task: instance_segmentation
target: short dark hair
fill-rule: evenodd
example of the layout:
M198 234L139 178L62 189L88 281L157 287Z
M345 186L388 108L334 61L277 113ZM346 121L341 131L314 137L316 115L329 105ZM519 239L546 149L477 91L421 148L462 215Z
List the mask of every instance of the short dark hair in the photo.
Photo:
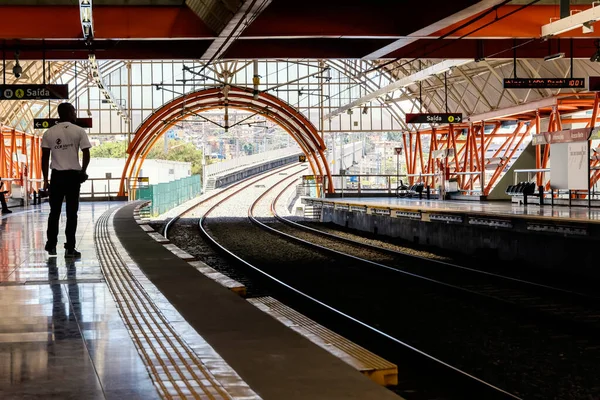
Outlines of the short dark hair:
M57 110L60 118L63 119L69 117L72 110L74 111L74 106L70 103L67 102L59 104Z

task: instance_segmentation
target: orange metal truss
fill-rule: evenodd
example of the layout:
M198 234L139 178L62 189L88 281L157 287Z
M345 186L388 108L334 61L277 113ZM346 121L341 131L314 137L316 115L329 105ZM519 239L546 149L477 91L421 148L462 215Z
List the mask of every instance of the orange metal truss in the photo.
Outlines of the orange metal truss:
M459 124L453 124L415 132L410 132L403 135L405 152L405 159L411 185L422 175L421 181L427 185L433 186L435 179L434 175L444 171L451 178L456 178L460 190L465 192L474 190L476 182L483 191L482 195L488 195L501 176L503 171L526 138L533 134L541 133L543 119L548 121L546 132L560 131L566 125L575 123L595 127L599 117L598 110L600 99L597 94L566 94L557 97L555 106L534 108L525 112L492 119ZM550 145L536 146L536 169L547 169L550 156ZM538 172L536 176L537 187L543 185L546 189L550 189L550 183L543 172ZM498 133L502 123L507 121L513 121L516 125L512 133ZM504 139L492 157L486 158L487 152L494 139ZM454 152L454 156L437 160L433 155L436 150L449 150ZM589 111L593 114L588 118L577 118L565 115L580 111ZM600 180L600 170L592 170L590 180L591 187ZM429 137L429 154L426 161L423 152L423 137ZM480 183L488 175L482 172L493 170L490 180ZM600 165L597 159L591 162L592 168ZM489 133L485 133L485 127L493 127Z
M41 179L41 137L20 131L6 126L0 125L0 177L5 178L12 178L17 183L22 185L25 175L29 181L28 192L39 189L41 183L30 180L36 180ZM26 160L24 163L19 162L19 155L24 155ZM5 187L10 191L10 185L6 185Z
M264 93L255 96L252 91L228 86L226 91L220 88L203 90L181 96L164 105L143 122L136 132L127 150L129 155L122 174L119 192L119 196L124 196L126 192L125 182L129 180L134 188L143 162L153 146L167 130L180 121L195 113L225 107L250 110L259 113L279 125L290 134L299 145L306 155L314 175L327 177L328 182L327 190L333 191L333 183L324 152L326 147L316 128L305 116L294 108L277 97Z

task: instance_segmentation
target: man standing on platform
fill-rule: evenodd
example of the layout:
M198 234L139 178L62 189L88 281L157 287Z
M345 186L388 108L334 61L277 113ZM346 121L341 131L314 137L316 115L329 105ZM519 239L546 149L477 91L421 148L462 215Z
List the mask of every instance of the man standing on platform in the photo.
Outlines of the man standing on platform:
M87 178L86 171L90 161L90 150L91 146L84 129L76 125L77 116L74 106L69 103L61 103L58 107L59 123L45 132L42 139L42 169L44 180L44 189L49 190L50 215L48 220L47 239L45 250L51 255L56 255L56 247L58 239L59 222L63 201L66 197L66 209L67 219L65 232L66 236L65 250L65 257L80 257L81 253L75 250L76 240L77 216L79 204L80 186ZM52 160L52 173L50 183L48 179L48 175L50 156ZM83 154L82 166L79 162L79 152L80 148Z

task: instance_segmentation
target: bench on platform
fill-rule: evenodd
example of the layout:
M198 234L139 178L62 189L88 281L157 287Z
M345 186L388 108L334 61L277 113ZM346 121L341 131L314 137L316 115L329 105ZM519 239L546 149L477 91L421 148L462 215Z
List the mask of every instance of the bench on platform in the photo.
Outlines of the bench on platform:
M526 205L528 204L528 198L535 198L540 199L540 203L542 203L543 195L543 187L539 187L539 192L536 193L536 184L533 182L521 182L515 185L509 185L505 191L506 194L510 196L513 202L517 202Z

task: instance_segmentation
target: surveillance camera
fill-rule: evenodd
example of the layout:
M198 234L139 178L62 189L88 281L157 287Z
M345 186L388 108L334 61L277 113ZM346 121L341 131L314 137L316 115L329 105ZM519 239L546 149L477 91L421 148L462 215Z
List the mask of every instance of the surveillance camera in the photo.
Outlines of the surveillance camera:
M23 72L22 67L18 64L13 67L13 73L14 75L17 79L21 77Z

